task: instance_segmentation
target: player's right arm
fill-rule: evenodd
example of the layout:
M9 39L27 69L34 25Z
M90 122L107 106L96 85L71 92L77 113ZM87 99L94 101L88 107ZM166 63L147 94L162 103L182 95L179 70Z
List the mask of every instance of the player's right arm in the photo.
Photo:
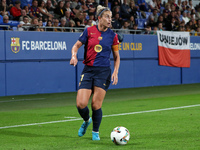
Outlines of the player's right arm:
M76 66L78 62L77 55L78 49L84 44L78 40L73 46L71 52L72 54L70 62L70 65Z

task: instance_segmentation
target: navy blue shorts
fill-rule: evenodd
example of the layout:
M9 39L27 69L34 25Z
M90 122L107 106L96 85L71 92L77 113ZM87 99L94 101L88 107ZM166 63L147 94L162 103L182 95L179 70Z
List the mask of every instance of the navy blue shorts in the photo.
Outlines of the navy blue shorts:
M105 90L106 92L109 86L111 81L111 71L110 67L104 67L88 66L86 64L82 72L79 84L79 89L92 89L93 91L93 87L96 86L101 88Z

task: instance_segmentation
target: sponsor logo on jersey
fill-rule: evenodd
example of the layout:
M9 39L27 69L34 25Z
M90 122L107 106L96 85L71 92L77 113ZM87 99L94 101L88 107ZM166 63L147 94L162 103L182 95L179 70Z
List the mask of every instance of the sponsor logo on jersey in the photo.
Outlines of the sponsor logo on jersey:
M96 45L95 45L94 49L97 53L102 51L102 46L98 44Z

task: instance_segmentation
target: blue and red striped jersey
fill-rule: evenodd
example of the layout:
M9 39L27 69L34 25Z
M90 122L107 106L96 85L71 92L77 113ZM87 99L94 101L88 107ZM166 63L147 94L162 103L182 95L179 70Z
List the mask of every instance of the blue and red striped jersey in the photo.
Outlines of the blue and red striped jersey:
M84 48L85 50L84 55L84 59L83 63L86 65L91 66L95 66L106 67L110 66L110 55L112 50L112 46L114 45L118 45L119 43L117 34L115 33L110 29L109 28L104 32L98 30L98 26L96 25L91 27L86 28L79 38L79 41L86 45L85 46Z

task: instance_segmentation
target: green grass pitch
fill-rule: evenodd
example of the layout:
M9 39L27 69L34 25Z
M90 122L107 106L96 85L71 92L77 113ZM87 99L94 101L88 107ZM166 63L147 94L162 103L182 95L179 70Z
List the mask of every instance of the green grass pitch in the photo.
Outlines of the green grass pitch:
M108 90L108 91L102 107L104 117L103 117L100 129L100 141L92 141L92 125L90 125L86 133L83 137L78 137L78 130L82 123L82 122L76 108L75 97L76 99L76 93L43 94L19 96L0 97L0 150L106 150L165 150L200 150L200 84L189 84L187 85L180 85L124 89ZM125 126L130 132L130 140L127 145L123 146L114 145L110 139L110 133L115 126Z

